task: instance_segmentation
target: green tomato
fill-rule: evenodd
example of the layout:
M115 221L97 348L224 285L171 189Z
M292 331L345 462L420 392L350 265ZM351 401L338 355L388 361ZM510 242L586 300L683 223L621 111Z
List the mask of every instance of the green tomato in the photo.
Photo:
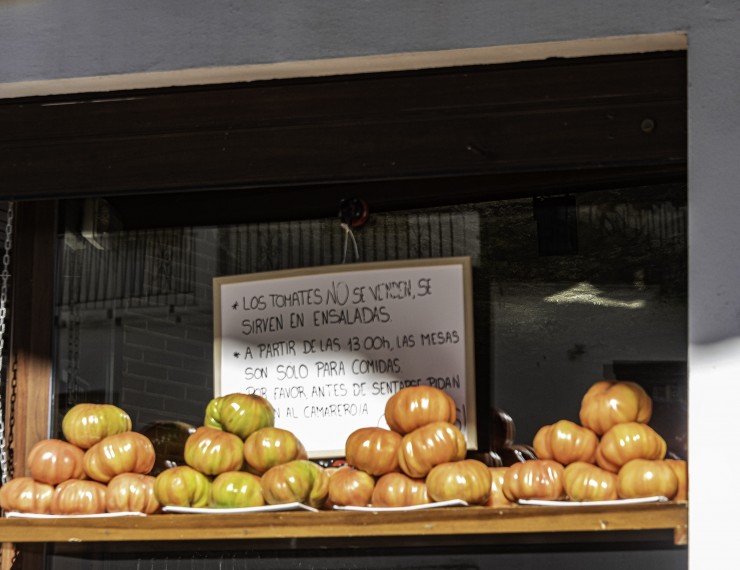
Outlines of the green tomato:
M65 439L69 442L83 449L87 449L109 436L129 431L133 426L129 415L119 407L109 404L80 403L74 406L66 413L62 421L62 429Z
M260 480L258 476L246 472L232 471L223 473L214 478L210 492L210 507L215 508L228 508L259 507L265 504Z
M188 466L178 466L161 472L156 478L154 484L154 493L161 506L204 507L208 505L211 482L205 475Z
M262 477L262 485L264 497L268 504L282 504L294 502L303 503L313 507L321 507L328 497L329 476L321 466L308 460L299 459L270 468Z
M205 426L217 428L234 434L244 440L251 434L261 428L274 426L274 410L269 401L259 395L238 393L234 393L211 400L207 406L204 421Z
M201 426L192 434L187 439L184 450L184 459L188 465L206 475L216 475L229 471L239 471L243 464L243 442L237 435L207 426Z
M307 459L307 453L303 445L291 431L274 427L265 427L254 432L247 438L244 444L244 457L247 463L247 470L260 476L274 466L298 459Z

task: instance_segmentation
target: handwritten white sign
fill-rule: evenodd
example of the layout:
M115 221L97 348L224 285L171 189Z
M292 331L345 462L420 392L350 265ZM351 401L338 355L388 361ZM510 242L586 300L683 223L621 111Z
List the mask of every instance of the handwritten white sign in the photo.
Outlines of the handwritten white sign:
M469 449L477 447L472 327L471 263L469 257L392 262L365 263L214 278L214 372L216 396L238 392L259 394L269 400L276 412L276 426L292 431L302 442L312 458L343 457L347 436L358 428L372 426L387 427L383 411L388 398L405 386L430 385L443 389L457 401L458 425L467 436Z

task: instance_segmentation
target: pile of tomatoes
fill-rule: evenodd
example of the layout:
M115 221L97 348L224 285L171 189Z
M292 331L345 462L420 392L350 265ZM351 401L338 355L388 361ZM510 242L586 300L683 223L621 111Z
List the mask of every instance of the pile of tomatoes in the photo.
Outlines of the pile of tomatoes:
M0 488L0 507L7 511L61 515L125 512L156 513L164 506L219 508L256 507L297 502L317 508L340 506L404 507L458 499L473 505L508 508L521 499L589 501L661 496L677 500L687 499L687 465L685 460L666 459L666 441L649 426L653 402L640 386L631 382L598 381L583 396L578 424L565 419L539 429L532 445L537 458L514 463L508 467L490 467L468 455L465 436L456 426L456 403L445 391L429 386L406 387L393 395L385 406L385 418L389 428L363 427L351 433L345 443L345 457L338 466L325 468L308 459L306 449L294 433L274 426L275 410L263 396L235 393L211 399L206 408L203 425L192 431L185 442L182 462L151 476L156 457L153 443L144 435L131 431L131 418L120 408L107 404L77 404L63 417L64 439L45 439L33 446L26 463L31 476L17 477Z
M131 512L154 513L160 508L153 491L154 477L147 475L155 463L155 450L150 440L142 434L131 431L131 420L127 413L114 405L85 403L74 406L64 417L62 426L65 439L44 439L33 446L27 458L27 468L31 475L13 479L0 488L0 505L4 510L28 513L64 515L93 514L109 512Z
M580 425L566 419L544 426L535 435L533 447L538 459L513 465L505 472L503 491L508 500L528 499L588 501L626 499L657 496L684 501L688 498L687 464L685 460L666 458L667 442L648 424L652 414L652 400L640 385L626 381L600 381L591 386L582 399L579 416Z

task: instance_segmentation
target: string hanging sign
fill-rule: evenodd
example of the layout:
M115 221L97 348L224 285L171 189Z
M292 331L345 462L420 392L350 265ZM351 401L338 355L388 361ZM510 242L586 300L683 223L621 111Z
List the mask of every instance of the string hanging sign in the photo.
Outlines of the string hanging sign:
M214 278L214 396L238 392L258 394L268 399L276 410L275 425L296 433L313 458L343 456L346 437L355 429L372 426L388 427L384 419L385 402L396 392L405 386L430 385L446 390L457 403L459 424L472 448L477 447L473 345L471 264L469 257L350 264Z

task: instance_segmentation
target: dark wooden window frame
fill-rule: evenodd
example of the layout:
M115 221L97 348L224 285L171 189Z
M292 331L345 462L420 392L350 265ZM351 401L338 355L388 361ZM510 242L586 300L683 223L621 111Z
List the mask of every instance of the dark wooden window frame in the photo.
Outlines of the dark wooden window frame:
M0 199L16 200L18 209L12 307L13 353L17 364L15 446L16 469L22 472L27 449L48 430L52 345L54 252L59 201L104 195L114 206L126 228L300 219L336 215L341 197L362 197L375 211L527 196L538 196L687 180L686 52L658 53L542 61L485 66L179 88L0 100Z

